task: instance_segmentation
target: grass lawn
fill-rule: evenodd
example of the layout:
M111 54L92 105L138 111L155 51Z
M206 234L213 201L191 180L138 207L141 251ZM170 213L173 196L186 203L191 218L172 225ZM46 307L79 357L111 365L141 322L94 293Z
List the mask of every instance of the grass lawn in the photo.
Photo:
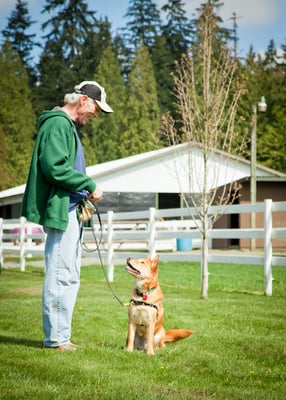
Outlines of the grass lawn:
M273 268L273 297L263 296L263 267L256 266L211 264L209 268L209 298L205 300L200 299L200 268L198 263L161 263L159 273L160 283L164 294L165 328L191 328L194 332L192 336L176 343L167 344L166 348L157 350L155 357L148 357L145 353L137 351L129 353L124 350L127 328L127 309L119 304L112 296L100 266L82 267L81 286L73 318L73 342L79 346L75 352L64 352L42 349L41 306L41 291L43 272L42 268L28 267L25 273L13 268L1 270L0 280L0 399L37 400L95 399L106 400L198 399L237 400L282 400L286 393L286 268L278 267ZM129 301L133 282L122 266L116 266L115 271L115 280L112 286L118 296L125 302Z

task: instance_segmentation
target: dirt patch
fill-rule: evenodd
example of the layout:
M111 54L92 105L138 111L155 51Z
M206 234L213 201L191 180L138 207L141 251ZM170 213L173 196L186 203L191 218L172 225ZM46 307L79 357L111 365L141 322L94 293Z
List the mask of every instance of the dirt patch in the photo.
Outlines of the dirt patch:
M20 294L26 294L32 296L38 296L42 294L42 287L40 286L32 286L34 287L29 287L17 288L11 289L11 293Z

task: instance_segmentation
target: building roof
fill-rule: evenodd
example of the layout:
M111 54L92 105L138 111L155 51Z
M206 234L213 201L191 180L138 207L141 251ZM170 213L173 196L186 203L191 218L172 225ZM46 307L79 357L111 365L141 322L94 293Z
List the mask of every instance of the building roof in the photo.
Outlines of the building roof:
M173 146L93 166L87 168L87 172L105 192L142 192L165 193L198 193L203 191L203 154L201 146L188 143ZM220 151L213 151L208 167L207 180L207 191L234 181L237 181L250 176L250 162L245 159L233 156ZM257 165L256 173L257 177L286 177L286 174L270 169L260 165Z
M169 147L87 167L87 173L97 184L105 192L129 192L172 193L199 193L203 191L203 155L202 148L199 144L185 143L178 145ZM207 173L207 191L234 181L238 181L249 178L250 174L250 163L248 160L230 155L221 151L213 151L211 155ZM0 205L20 203L25 189L25 184L0 192ZM286 179L286 174L285 174L257 164L256 172L257 180L263 179L282 178Z

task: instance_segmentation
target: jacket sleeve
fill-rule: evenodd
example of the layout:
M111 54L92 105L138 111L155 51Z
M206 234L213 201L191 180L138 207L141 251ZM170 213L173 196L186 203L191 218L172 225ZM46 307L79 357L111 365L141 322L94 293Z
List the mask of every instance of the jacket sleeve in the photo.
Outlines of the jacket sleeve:
M96 185L91 178L73 169L76 150L76 138L69 121L60 117L55 121L56 118L52 118L53 121L46 121L42 128L43 129L41 142L39 150L39 160L42 171L48 181L52 184L60 187L68 191L76 191L85 189L92 193L95 189Z

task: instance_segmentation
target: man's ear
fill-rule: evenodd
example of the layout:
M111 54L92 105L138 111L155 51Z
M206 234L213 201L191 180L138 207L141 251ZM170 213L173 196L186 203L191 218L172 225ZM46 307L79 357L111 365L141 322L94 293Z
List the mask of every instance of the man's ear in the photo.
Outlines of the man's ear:
M88 96L84 95L82 95L80 99L80 104L81 106L85 104L88 100Z

